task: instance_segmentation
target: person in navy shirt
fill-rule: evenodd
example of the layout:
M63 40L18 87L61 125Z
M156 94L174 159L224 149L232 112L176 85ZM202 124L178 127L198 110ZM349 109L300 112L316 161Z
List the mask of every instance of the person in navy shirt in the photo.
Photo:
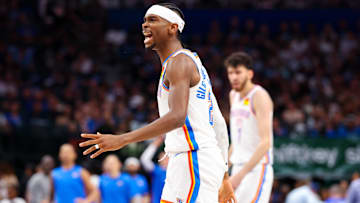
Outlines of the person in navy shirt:
M98 200L98 192L96 188L91 184L89 172L74 163L77 157L75 150L73 146L69 144L64 144L60 147L59 158L61 163L60 167L54 169L51 174L52 198L55 203L91 203Z
M131 180L130 176L125 174L121 174L121 163L117 156L112 154L113 155L108 155L105 159L103 163L103 175L100 176L99 188L101 195L101 202L104 203L136 203L141 202L141 198L140 194L136 190L135 183Z
M145 177L142 175L138 173L140 169L140 162L137 158L133 157L130 157L125 160L125 170L127 171L127 175L130 176L131 180L135 183L136 190L138 194L140 194L142 198L142 202L148 202L150 201L149 192L148 183Z
M158 148L163 142L163 137L161 136L157 138L146 148L146 149L141 156L140 160L142 165L146 171L147 172L151 174L151 202L154 203L159 203L161 199L161 196L162 192L165 182L166 174L166 170L168 163L168 158L162 151L159 155L159 164L155 164L152 160Z

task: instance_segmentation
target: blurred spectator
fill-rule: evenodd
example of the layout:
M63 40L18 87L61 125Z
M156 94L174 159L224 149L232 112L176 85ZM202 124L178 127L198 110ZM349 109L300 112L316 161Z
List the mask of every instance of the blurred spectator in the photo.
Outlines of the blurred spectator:
M291 191L289 193L286 198L286 203L320 203L322 202L319 197L314 190L314 188L313 188L310 180L305 178L304 179L297 181L297 187Z
M360 180L359 173L355 173L354 175L354 179L353 179L347 192L346 203L359 203L360 201Z
M13 168L10 164L4 163L0 163L0 200L3 199L7 198L9 193L8 189L11 185L11 187L16 186L17 188L19 184L18 179L14 172Z
M272 193L270 200L270 203L284 203L287 195L290 191L291 188L289 184L284 181L279 180L275 178L274 181Z
M26 164L24 172L21 179L20 179L19 196L24 197L25 195L26 189L26 185L27 187L28 182L34 173L35 172L35 168L34 164L30 163L28 164Z
M152 203L156 203L160 202L162 192L165 182L167 165L169 160L167 155L163 152L159 154L158 158L159 162L159 164L155 164L152 160L154 155L155 155L157 149L162 145L164 138L165 137L159 136L161 137L157 137L152 143L151 142L141 156L140 159L143 167L147 173L151 174L151 201Z
M8 195L7 193L7 198L0 201L0 203L26 203L24 199L20 197L18 197L18 186L13 184L11 184L7 187Z
M89 172L79 166L75 164L76 157L76 153L74 147L69 144L63 144L60 148L59 153L59 157L61 164L61 166L52 170L51 176L52 188L55 202L60 203L76 202L77 203L86 203L98 200L98 192L96 188L92 185Z
M130 177L131 181L132 181L135 183L136 193L140 194L142 198L142 202L150 202L150 196L149 192L148 183L145 177L139 173L140 167L140 162L137 158L133 157L130 157L125 160L125 170L128 174Z
M31 177L27 185L26 198L28 203L46 203L50 202L50 195L51 190L50 175L51 171L54 167L55 164L53 159L50 155L47 155L43 156L39 165L39 171Z
M99 188L101 195L101 203L111 203L115 202L120 203L138 203L138 202L142 203L142 199L136 188L135 182L133 182L129 176L121 173L121 163L116 155L108 155L105 159L103 163L103 175L101 175L99 184Z
M326 203L346 203L345 200L345 193L339 185L335 184L336 185L332 185L329 190L329 197L323 202Z

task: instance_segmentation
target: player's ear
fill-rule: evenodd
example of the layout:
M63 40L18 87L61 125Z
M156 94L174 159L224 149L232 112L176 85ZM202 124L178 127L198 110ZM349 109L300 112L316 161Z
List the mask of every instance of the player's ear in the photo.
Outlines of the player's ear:
M178 29L178 25L176 24L171 24L169 30L169 34L173 35L176 34L177 34Z
M251 68L249 71L248 69L248 74L250 79L252 79L254 75L254 72Z

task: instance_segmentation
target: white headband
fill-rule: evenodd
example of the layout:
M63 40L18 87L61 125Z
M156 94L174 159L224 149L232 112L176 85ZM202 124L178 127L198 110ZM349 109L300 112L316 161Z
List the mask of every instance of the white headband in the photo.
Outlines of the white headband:
M177 24L180 32L181 33L184 27L185 23L183 19L176 13L170 9L163 6L158 5L154 5L148 9L145 15L146 16L152 14L157 15L172 23Z

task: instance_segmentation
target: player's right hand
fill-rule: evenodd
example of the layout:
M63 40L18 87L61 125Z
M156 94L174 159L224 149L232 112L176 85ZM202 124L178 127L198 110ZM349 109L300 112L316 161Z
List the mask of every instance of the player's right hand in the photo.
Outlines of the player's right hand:
M93 152L97 149L95 145L98 145L98 151L97 151L89 157L91 158L95 158L104 152L110 151L114 151L120 149L126 145L127 143L125 142L124 135L117 135L117 136L109 134L102 134L99 133L95 134L81 134L81 137L85 138L89 138L90 140L85 141L79 144L80 147L83 147L92 146L83 152L83 155L87 155Z
M219 191L218 198L219 199L219 203L237 203L237 201L234 194L233 188L230 182L228 177L224 177L224 179Z

